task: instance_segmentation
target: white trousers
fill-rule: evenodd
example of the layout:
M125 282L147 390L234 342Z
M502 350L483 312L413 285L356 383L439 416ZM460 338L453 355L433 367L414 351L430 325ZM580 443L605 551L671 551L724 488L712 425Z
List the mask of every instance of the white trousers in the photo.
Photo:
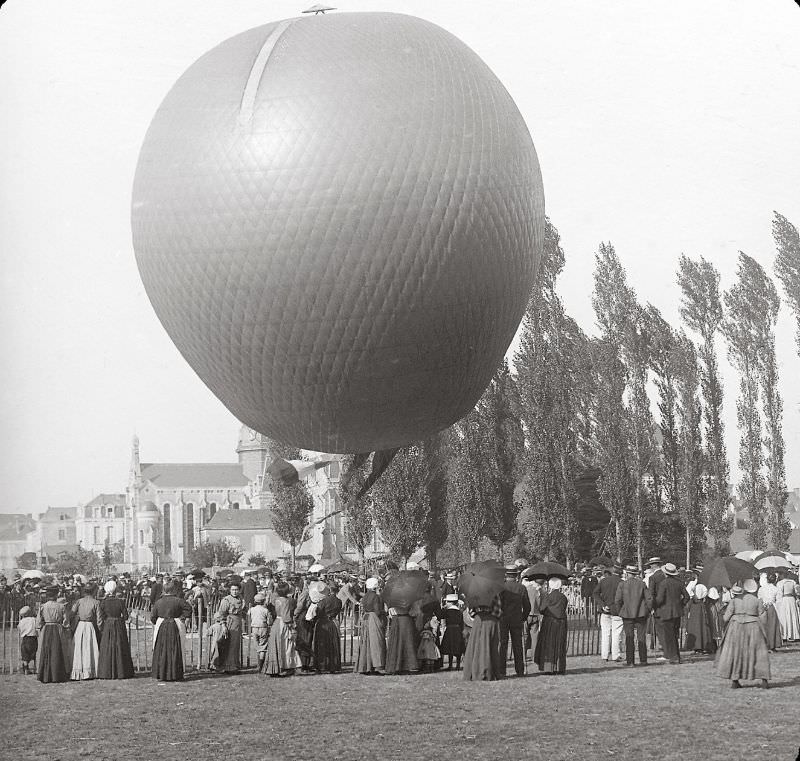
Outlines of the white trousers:
M620 645L623 632L623 622L621 616L616 616L606 613L601 613L600 617L601 639L601 657L604 659L610 659L615 660L621 656Z

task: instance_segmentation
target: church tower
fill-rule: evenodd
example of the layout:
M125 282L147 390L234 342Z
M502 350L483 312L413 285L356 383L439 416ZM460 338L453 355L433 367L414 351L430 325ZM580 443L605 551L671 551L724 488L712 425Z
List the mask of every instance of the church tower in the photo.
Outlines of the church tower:
M251 482L258 482L264 473L264 469L270 457L268 438L248 427L243 425L240 431L237 449L238 458L245 477Z
M124 557L126 563L138 563L137 539L137 517L139 497L139 490L141 486L141 470L139 450L139 437L135 434L132 440L131 459L130 463L128 485L126 491L125 520L125 536Z

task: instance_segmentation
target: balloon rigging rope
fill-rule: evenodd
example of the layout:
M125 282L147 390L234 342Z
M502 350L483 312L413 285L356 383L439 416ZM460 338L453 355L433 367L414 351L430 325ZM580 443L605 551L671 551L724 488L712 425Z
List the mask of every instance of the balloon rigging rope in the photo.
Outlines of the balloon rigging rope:
M247 126L252 119L256 97L263 74L273 50L279 39L289 26L299 19L287 19L279 24L267 38L253 64L243 94L238 119L240 126Z

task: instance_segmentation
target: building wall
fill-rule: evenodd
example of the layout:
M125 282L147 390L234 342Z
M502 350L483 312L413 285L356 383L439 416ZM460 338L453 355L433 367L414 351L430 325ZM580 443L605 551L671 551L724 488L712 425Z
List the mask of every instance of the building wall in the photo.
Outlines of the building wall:
M44 543L48 547L54 547L60 544L76 544L76 522L73 507L72 514L68 511L55 508L50 508L46 513L39 517L39 525Z

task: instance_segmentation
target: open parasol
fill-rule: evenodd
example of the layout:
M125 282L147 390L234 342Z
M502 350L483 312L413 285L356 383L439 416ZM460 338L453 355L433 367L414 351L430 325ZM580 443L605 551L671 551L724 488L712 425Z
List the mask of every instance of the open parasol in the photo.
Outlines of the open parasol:
M718 558L713 564L704 569L698 578L698 582L708 587L714 587L718 586L730 588L735 584L754 577L758 571L752 563L734 556Z
M504 568L495 561L483 561L470 564L460 576L458 580L458 588L465 598L469 607L490 606L494 598L504 587L505 573Z
M37 569L32 569L27 571L20 577L24 580L31 579L43 579L45 575L43 572Z
M793 564L786 558L786 553L775 550L771 550L762 553L752 559L755 568L761 571L777 568L791 568Z
M757 557L762 554L763 551L759 550L745 550L736 553L734 557L750 562L751 562Z
M428 576L426 572L418 570L404 570L392 575L387 581L382 596L388 606L395 607L407 608L426 594L428 585Z

